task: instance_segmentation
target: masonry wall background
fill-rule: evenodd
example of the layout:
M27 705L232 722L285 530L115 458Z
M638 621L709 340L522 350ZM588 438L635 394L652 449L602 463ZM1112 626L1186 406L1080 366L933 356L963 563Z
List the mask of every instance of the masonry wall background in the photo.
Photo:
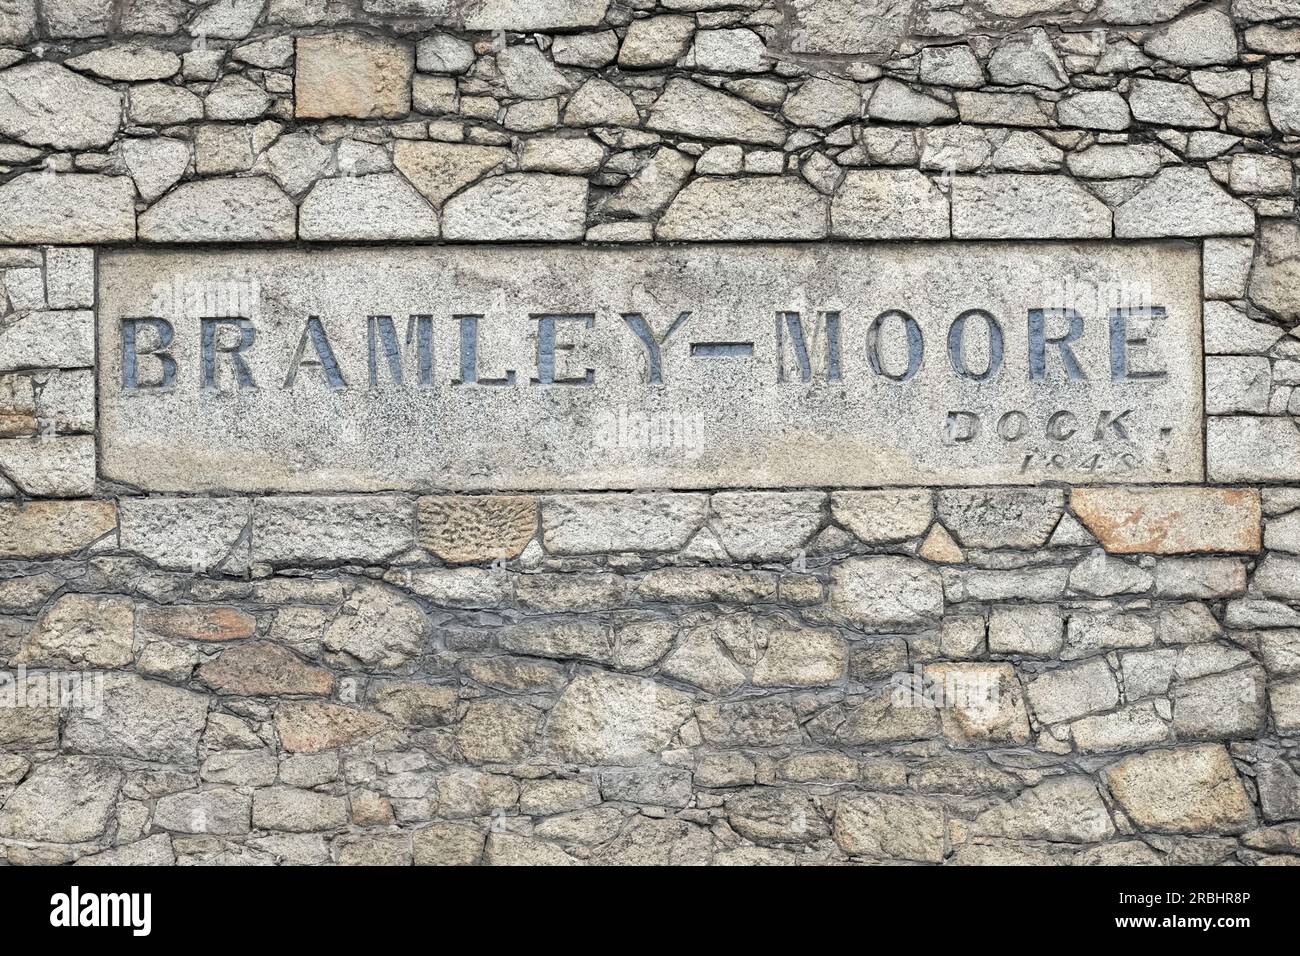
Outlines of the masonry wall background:
M0 13L0 207L0 666L12 680L85 671L103 682L103 710L0 705L0 859L13 863L1189 863L1289 864L1300 860L1300 357L1300 250L1294 156L1300 149L1300 4L1293 0L986 0L980 3L856 0L216 0L2 0ZM1153 488L886 489L495 495L145 496L96 474L95 248L106 245L391 241L1036 240L1173 238L1199 245L1203 264L1207 483ZM998 687L996 708L901 706L889 683L897 673Z

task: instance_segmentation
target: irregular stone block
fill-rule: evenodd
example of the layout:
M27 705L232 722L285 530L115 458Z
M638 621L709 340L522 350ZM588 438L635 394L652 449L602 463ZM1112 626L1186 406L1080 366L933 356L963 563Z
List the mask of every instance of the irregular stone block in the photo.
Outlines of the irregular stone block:
M89 80L56 63L38 60L0 71L0 133L24 143L64 150L103 147L112 143L120 127L122 119L122 97L116 90Z
M1258 491L1250 489L1173 488L1075 488L1071 494L1071 508L1108 552L1121 554L1140 553L1171 554L1217 552L1257 552L1260 548L1261 505Z
M307 664L291 652L277 645L264 643L248 643L230 648L214 660L201 666L198 671L198 680L221 694L255 697L286 695L329 696L335 688L335 679L329 671Z
M787 135L785 126L744 100L684 79L672 79L655 102L646 124L649 129L691 137L775 146L783 145Z
M15 661L25 665L111 668L126 667L133 661L133 606L129 599L96 595L66 594L58 599L38 620L24 641Z
M273 497L256 499L253 510L252 545L254 560L277 564L383 563L415 545L414 501L393 496Z
M394 164L429 202L437 206L469 184L508 165L511 159L510 150L499 147L403 140L394 144Z
M98 838L110 823L123 777L122 772L106 763L81 757L58 757L36 767L8 799L0 811L0 835L12 839L61 843L77 843Z
M453 197L444 205L443 230L445 239L470 241L533 240L559 241L583 238L586 229L588 181L584 178L534 173L512 173L486 179Z
M248 535L253 504L246 498L184 498L122 497L119 505L121 517L121 547L168 569L202 573L216 568L239 574L248 566L250 546Z
M944 604L943 589L938 572L922 562L902 557L876 556L849 559L835 566L831 571L830 604L832 611L851 624L871 632L907 631L918 630L931 624L942 616Z
M837 238L862 239L938 239L950 236L948 199L927 176L916 170L850 170L836 191L831 204L831 234Z
M296 42L295 115L300 118L316 119L340 116L364 119L405 117L410 111L410 90L415 61L414 50L407 43L355 32L341 32L299 37Z
M1034 716L1043 724L1052 724L1081 717L1089 713L1111 709L1119 702L1119 691L1114 677L1104 659L1095 659L1083 664L1047 671L1026 683L1026 691Z
M1101 202L1070 177L998 174L982 177L958 177L953 181L952 204L952 231L955 238L971 239L990 238L996 239L1109 238L1111 234L1111 211Z
M66 747L73 752L119 756L196 766L198 742L207 720L209 697L190 691L127 674L110 674L105 677L102 709L73 710L68 713L64 735Z
M538 503L536 499L522 496L467 497L463 496L428 496L418 500L419 544L450 564L463 564L510 559L520 555L538 531Z
M131 241L136 238L135 190L129 177L92 174L30 172L16 176L0 186L0 242L77 244Z
M1064 507L1064 497L1061 491L1038 489L1009 489L981 490L942 490L938 493L937 506L939 518L963 546L985 548L1036 548L1044 545L1058 522Z
M666 748L692 713L691 700L686 694L649 680L590 671L579 674L563 692L546 721L545 738L559 759L587 764L610 763L624 765L643 763L655 757Z
M0 371L34 368L73 368L88 367L94 365L94 313L90 311L48 311L39 310L17 315L0 329Z
M862 857L936 863L942 862L946 853L946 814L942 804L929 799L883 794L858 794L843 797L836 803L834 840L846 853Z
M0 501L0 558L37 558L66 556L76 554L107 535L116 531L117 523L116 509L112 501L31 501L22 505Z
M140 239L149 242L240 242L293 240L296 236L297 211L291 201L270 179L262 177L196 180L183 184L143 213L140 219Z
M281 704L275 709L274 725L282 747L287 751L297 753L315 753L356 744L377 734L386 724L385 718L376 713L335 704L320 702L290 702Z
M707 496L684 494L680 495L579 495L542 498L541 518L544 542L549 552L559 554L590 554L626 551L659 552L681 550L703 523L707 507Z
M1194 237L1199 236L1254 235L1255 217L1252 209L1220 188L1205 171L1187 167L1168 167L1138 193L1115 211L1115 233L1118 238L1134 238L1176 236Z
M1104 771L1104 779L1114 798L1133 821L1143 830L1167 833L1240 833L1255 826L1255 813L1226 749L1220 744L1164 750L1154 750L1125 758Z
M656 227L656 238L667 240L730 241L762 239L779 240L823 238L827 234L826 199L804 181L793 177L760 176L730 180L697 178L683 189L664 213Z
M307 195L299 208L298 228L300 237L307 241L360 241L434 239L439 235L438 216L425 200L405 179L395 174L378 174L365 176L320 180Z

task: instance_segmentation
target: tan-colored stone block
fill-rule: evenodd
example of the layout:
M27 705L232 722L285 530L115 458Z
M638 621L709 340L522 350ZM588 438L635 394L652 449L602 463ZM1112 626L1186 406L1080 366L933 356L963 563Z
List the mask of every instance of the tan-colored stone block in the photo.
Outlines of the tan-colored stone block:
M1079 488L1072 491L1071 504L1076 514L1109 552L1171 554L1214 552L1256 552L1261 546L1261 507L1258 491L1248 489L1183 488Z
M51 557L75 554L114 530L117 523L116 509L113 501L37 501L24 504L0 503L0 558L26 558Z
M386 723L383 717L375 713L339 705L320 702L294 703L282 704L276 711L274 720L277 733L284 749L293 752L313 753L353 744L376 734Z
M220 642L243 639L255 636L257 621L251 614L236 608L220 606L177 606L173 607L141 607L137 613L137 623L141 631L163 638L209 642Z
M324 118L342 116L361 118L401 118L410 112L412 74L414 70L414 50L409 44L353 32L341 32L298 38L296 46L295 111L298 118Z
M1159 832L1184 833L1222 832L1238 833L1255 826L1254 810L1226 749L1219 744L1151 751L1125 758L1104 772L1106 783L1123 810L1141 829Z
M243 696L261 696L285 694L326 695L332 693L335 683L333 675L325 669L308 664L288 650L273 644L255 643L229 648L216 660L201 667L198 673L199 680L219 693Z
M450 564L464 564L514 558L521 554L536 532L538 523L538 504L536 499L525 496L495 496L483 497L427 496L418 501L419 539L420 545Z

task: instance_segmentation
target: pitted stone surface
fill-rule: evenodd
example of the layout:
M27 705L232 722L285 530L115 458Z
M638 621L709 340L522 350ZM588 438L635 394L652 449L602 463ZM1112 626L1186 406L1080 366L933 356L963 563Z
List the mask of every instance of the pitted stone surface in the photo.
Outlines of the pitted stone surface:
M1300 370L1295 138L1300 128L1300 72L1293 0L634 0L0 0L0 596L0 864L163 865L856 864L1281 865L1300 855ZM123 362L123 319L134 319L135 366Z

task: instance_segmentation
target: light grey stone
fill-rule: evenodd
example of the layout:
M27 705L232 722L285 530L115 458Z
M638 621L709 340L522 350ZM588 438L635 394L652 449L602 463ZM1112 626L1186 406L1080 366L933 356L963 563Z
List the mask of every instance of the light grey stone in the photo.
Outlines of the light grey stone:
M1163 126L1199 129L1212 129L1218 126L1218 120L1191 86L1156 79L1136 78L1132 81L1128 103L1134 117L1140 122Z
M1238 413L1267 413L1271 388L1271 363L1264 356L1206 356L1206 414L1220 415Z
M181 833L237 835L249 833L252 797L231 789L215 788L192 793L182 793L169 795L159 800L154 813L154 824L163 829Z
M1054 657L1063 646L1065 624L1060 610L1055 605L994 607L990 612L988 626L988 648L992 654Z
M1268 114L1275 128L1280 132L1286 134L1300 133L1300 61L1274 60L1267 65L1267 101Z
M266 177L231 177L187 182L166 195L140 216L139 228L141 240L151 242L286 241L296 238L297 209L276 184Z
M918 92L893 79L885 78L877 84L868 101L867 114L870 118L881 121L920 124L930 124L957 118L957 109L945 102L926 93Z
M689 177L695 165L694 159L688 155L668 147L659 147L652 156L647 164L630 180L602 204L603 210L613 215L648 217L656 214L666 207Z
M122 121L122 98L117 91L84 78L62 66L48 61L35 61L0 71L0 133L24 143L61 149L83 149L105 146L113 141Z
M711 525L731 557L738 561L787 560L796 556L822 522L822 508L826 495L816 493L724 492L711 497Z
M927 176L916 170L850 170L835 193L831 205L831 232L837 238L864 239L927 239L946 238L950 235L948 199Z
M846 491L832 493L830 501L832 518L865 542L871 544L900 542L924 534L934 517L930 491L909 491L879 490L875 491Z
M1117 237L1130 238L1176 236L1250 235L1255 231L1254 213L1246 204L1230 196L1212 180L1207 172L1189 167L1170 167L1165 169L1148 185L1115 211L1115 232Z
M519 32L527 32L595 26L602 22L610 0L535 0L525 3L514 0L481 0L465 7L462 12L464 19L464 28L468 30L509 30Z
M1300 319L1300 227L1294 223L1267 221L1261 224L1259 239L1249 273L1249 293L1251 301L1261 308L1286 320Z
M119 504L121 546L169 569L203 572L222 567L237 573L247 567L248 553L247 530L251 514L251 506L247 499L193 498L136 498L124 497Z
M661 684L646 679L589 671L578 674L566 688L547 717L543 737L559 759L587 764L635 765L655 759L668 746L692 713L691 700L687 695Z
M1293 480L1300 472L1300 432L1290 417L1214 416L1206 420L1207 476L1212 481L1278 481Z
M260 497L254 503L251 536L254 560L276 564L383 563L415 545L414 501L396 496L320 497Z
M1037 548L1045 544L1064 510L1064 495L1058 491L1031 489L997 490L941 490L936 498L939 518L962 545L984 548Z
M1071 153L1066 162L1069 169L1075 176L1086 179L1098 179L1145 178L1153 176L1161 170L1161 154L1155 147L1142 145L1099 144L1089 147L1079 152Z
M820 239L827 233L825 198L803 180L795 177L768 177L764 176L728 180L700 178L689 183L676 197L656 225L656 237L666 240L723 241Z
M979 60L969 46L964 44L948 46L926 46L920 51L919 76L921 82L932 85L962 88L975 88L985 84L985 74Z
M1004 321L1004 365L995 387L954 374L943 349L952 321L966 306L953 292L978 285L997 315L1025 310L1057 276L1084 269L1099 282L1150 281L1150 295L1169 312L1142 361L1170 373L1147 390L1144 407L1125 419L1125 435L1141 448L1159 442L1167 459L1142 463L1122 481L1194 481L1200 478L1199 266L1193 249L1163 246L1128 247L1016 246L1014 271L1004 268L1009 246L942 247L918 256L916 246L836 247L833 259L805 247L716 246L628 251L608 248L383 250L229 250L186 253L107 251L100 257L101 384L100 421L103 476L157 491L359 491L510 488L595 489L908 485L951 482L1022 485L1028 480L1097 481L1082 453L1059 470L1025 458L1032 440L1046 452L1050 405L1037 396L1063 378L1061 356L1048 349L1044 383L1028 379L1028 323ZM254 321L258 344L241 355L258 393L242 397L237 424L201 385L196 303L170 303L165 312L178 330L168 349L178 368L174 390L123 392L121 318L158 313L157 283L169 290L178 272L197 282L226 282L232 272L256 283L262 313ZM403 350L401 384L387 361L376 361L375 375L390 400L369 401L368 323L340 321L348 314L423 314L432 302L453 300L480 313L477 403L465 429L448 429L445 414L460 403L461 358L456 347L435 349L431 383L446 399L435 402L419 385L415 344ZM822 380L828 373L820 303L801 315L806 365L801 365L788 321L776 340L771 317L796 289L836 288L848 324L909 303L927 352L913 379L903 383L912 358L901 318L880 323L877 372L866 349L843 348L835 416L827 414L821 390L797 402L775 401L778 367L787 381ZM1091 313L1073 351L1090 382L1071 404L1079 441L1110 425L1103 413L1127 406L1110 378L1110 336ZM555 322L555 366L538 368L538 307L594 317ZM1028 532L1002 523L1005 544L969 531L971 547L1038 547L1052 530L1033 528L1036 544L1016 545ZM653 382L648 347L619 315L642 312L657 338L660 382ZM997 421L1008 406L1027 408L1023 443L1001 438ZM340 414L316 417L311 435L290 437L303 401L339 409ZM752 342L750 357L692 354L690 342ZM141 333L140 383L156 383L161 367L154 340ZM327 376L305 320L319 314L338 377ZM216 363L215 388L229 396L238 390L232 357L223 352ZM667 399L669 433L626 412ZM974 371L981 371L983 328L971 329L963 352ZM312 540L322 553L346 562L345 541ZM480 435L517 436L484 449ZM579 400L585 414L555 414ZM434 327L458 334L441 312ZM181 434L166 425L178 417L189 423ZM514 385L488 385L513 370ZM888 291L868 278L890 274ZM928 394L936 404L917 407L915 396ZM554 372L554 388L532 384ZM791 446L791 422L805 438ZM664 338L685 310L693 314ZM931 422L908 430L899 422Z
M618 65L625 69L644 69L671 66L686 53L695 30L695 20L691 17L671 14L634 20L630 23L618 54Z
M376 174L364 176L320 180L307 195L299 210L298 230L302 239L309 241L366 240L404 240L437 238L439 231L438 216L428 203L405 178L395 174Z
M605 31L558 35L552 38L551 54L555 63L562 65L577 66L596 69L605 66L614 61L620 52L620 43L618 35L612 30ZM428 69L421 65L420 69Z
M1036 718L1043 724L1053 724L1078 718L1087 714L1112 709L1119 701L1118 685L1105 660L1099 658L1081 664L1049 671L1025 682L1025 689L1028 701Z
M332 150L307 133L292 133L281 137L260 158L257 169L268 173L289 195L298 196L325 174L329 168L332 158Z
M416 603L381 585L363 584L353 592L323 636L323 645L327 650L346 653L368 667L390 670L410 660L425 650L430 634L429 623Z
M1070 177L998 174L984 177L960 176L953 181L952 204L952 228L954 238L1108 238L1111 234L1111 211Z
M540 99L565 93L571 89L571 82L554 65L542 50L532 45L522 44L508 47L497 54L496 64L508 91L514 96L530 99Z
M818 77L812 77L784 102L782 113L790 122L801 126L828 127L857 118L862 110L861 93L855 84Z
M163 80L174 76L181 68L181 58L174 53L146 46L124 44L93 50L65 61L66 66L76 70L89 72L110 80L133 81Z
M0 812L0 835L11 839L60 843L76 843L95 839L104 833L112 818L114 807L123 778L122 772L104 762L78 757L57 757L36 767L7 800Z
M208 700L206 696L156 681L142 679L132 674L109 674L105 676L102 708L69 711L64 732L65 747L73 753L110 755L196 766L198 742L207 720Z
M421 39L416 48L416 67L423 72L463 74L472 66L475 60L473 45L467 41L448 33L435 33Z
M943 615L944 600L941 579L935 570L922 562L903 557L880 556L849 559L835 566L831 572L830 610L852 625L871 632L909 631L918 630L932 624Z
M1029 94L958 91L955 98L961 121L965 123L1019 127L1050 127L1055 125L1052 106Z
M587 495L547 497L542 500L541 517L544 541L548 550L558 554L591 554L625 551L659 552L680 550L702 525L706 514L707 500L703 495L677 494L673 495Z
M784 125L743 100L684 79L673 79L655 102L646 125L652 130L717 140L727 140L765 145L782 145L787 137Z
M136 238L135 191L129 177L45 172L21 173L0 186L0 241L8 243L60 243L77 244L132 241Z
M771 62L761 37L751 30L741 28L700 30L695 33L693 46L686 62L700 71L725 73L749 73L762 72L769 68Z
M1031 85L1051 89L1060 89L1068 85L1068 77L1046 31L1040 28L1033 28L1009 36L1000 42L989 59L988 70L991 83L1008 86Z
M184 87L158 82L135 85L129 89L127 114L132 123L162 126L173 124L180 124L202 119L204 115L204 101Z
M493 241L506 240L539 240L562 241L582 238L586 227L588 182L582 177L566 177L537 173L511 173L486 179L455 196L445 204L443 215L443 235L450 240Z
M133 662L133 605L128 599L94 595L64 594L45 611L27 635L13 661L30 666L117 668L128 666Z
M1048 840L1081 843L1099 842L1115 835L1115 827L1092 778L1080 775L1069 775L1050 778L1024 791L1019 795L980 814L973 823L972 830L977 834L1015 839Z
M0 371L38 367L51 368L67 368L86 367L94 364L93 335L93 313L88 310L40 310L19 315L0 330Z
M123 158L140 195L148 204L157 200L182 178L191 162L191 145L183 141L164 137L126 140L122 145Z
M1185 67L1192 67L1231 63L1237 60L1237 37L1231 17L1222 10L1210 8L1188 15L1156 31L1144 44L1145 53Z
M1062 126L1105 131L1123 131L1131 125L1131 117L1128 104L1119 93L1109 90L1096 90L1076 93L1060 101L1057 105L1057 118Z
M1153 623L1140 615L1108 612L1076 612L1071 615L1067 629L1066 645L1061 654L1061 660L1072 660L1087 657L1103 651L1118 649L1142 648L1152 646L1155 641L1156 629Z

